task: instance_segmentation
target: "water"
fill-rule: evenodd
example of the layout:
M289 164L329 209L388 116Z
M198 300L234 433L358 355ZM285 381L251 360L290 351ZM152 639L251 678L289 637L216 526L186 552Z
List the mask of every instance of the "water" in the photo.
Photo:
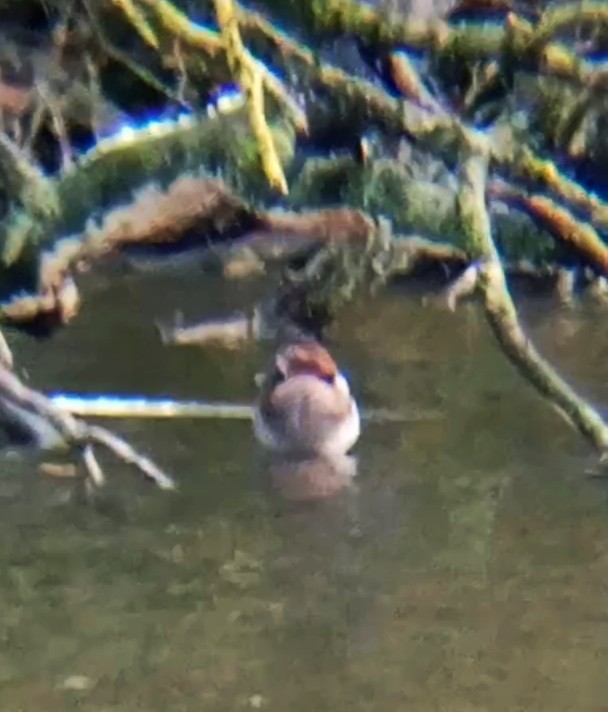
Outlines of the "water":
M128 469L104 458L111 485L95 507L68 501L69 483L40 478L30 460L4 456L0 478L0 608L0 701L2 710L198 712L256 709L299 712L403 710L608 710L608 616L605 605L608 586L608 484L584 476L592 459L587 445L527 386L495 346L479 310L471 304L450 315L396 291L349 309L334 334L335 350L367 407L441 411L445 417L424 422L368 424L358 447L358 487L325 501L301 504L284 500L268 485L267 464L244 421L119 421L110 426L147 452L180 481L180 493L164 494L140 483ZM246 305L256 289L201 280L199 274L148 276L129 272L119 277L89 277L81 319L46 344L13 337L16 360L40 388L247 401L255 392L254 377L268 355L263 347L233 350L162 347L152 322L180 307L188 318L215 316ZM559 311L537 297L524 303L524 317L539 346L579 388L599 404L608 403L605 315L587 310Z

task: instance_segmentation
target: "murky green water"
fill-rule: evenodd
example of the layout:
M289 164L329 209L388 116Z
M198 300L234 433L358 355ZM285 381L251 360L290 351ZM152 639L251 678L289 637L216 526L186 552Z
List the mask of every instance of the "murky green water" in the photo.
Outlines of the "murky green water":
M179 479L182 491L171 496L141 485L122 465L109 468L113 485L96 508L66 502L66 482L42 480L31 463L4 457L0 479L0 707L3 712L42 710L204 712L256 709L299 712L434 710L608 710L608 504L608 485L584 477L590 451L530 389L496 349L478 309L466 304L453 316L394 292L344 315L334 346L362 401L368 406L442 410L446 417L428 422L368 425L360 441L358 489L313 505L287 502L268 486L264 462L245 422L118 422L112 427L142 447ZM252 297L243 286L203 283L197 275L147 277L129 273L112 286L102 277L91 278L82 318L46 345L14 337L15 356L37 386L78 391L122 392L244 401L254 396L253 374L264 364L264 352L162 347L151 322L181 307L188 318L215 315L244 304ZM585 393L608 405L608 338L604 314L548 312L546 302L529 302L524 313L538 344Z

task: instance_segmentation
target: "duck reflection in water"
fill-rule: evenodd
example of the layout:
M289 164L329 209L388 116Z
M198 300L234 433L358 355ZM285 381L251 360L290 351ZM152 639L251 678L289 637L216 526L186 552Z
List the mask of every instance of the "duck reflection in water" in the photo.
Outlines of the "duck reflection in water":
M273 487L284 499L294 502L307 502L329 499L345 491L355 491L354 478L357 472L357 461L355 457L347 455L337 455L330 457L320 457L312 458L279 456L270 465L268 469Z
M268 372L263 379L254 417L254 432L258 441L276 455L270 469L272 481L286 498L297 501L327 498L350 486L356 471L356 459L347 455L360 436L360 420L359 411L346 379L327 350L313 339L286 346L278 350Z

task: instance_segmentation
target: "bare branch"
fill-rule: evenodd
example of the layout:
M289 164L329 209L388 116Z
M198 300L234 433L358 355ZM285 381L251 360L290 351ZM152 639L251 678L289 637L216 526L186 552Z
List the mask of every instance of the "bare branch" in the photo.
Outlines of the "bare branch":
M109 450L120 460L135 467L148 479L162 489L175 489L175 482L146 456L138 452L124 440L102 427L89 425L53 404L51 400L39 392L25 386L17 376L3 365L0 365L0 401L7 405L12 417L38 440L40 433L35 430L41 427L36 418L40 419L46 428L55 429L65 444L81 457L88 476L87 480L91 487L101 487L105 481L105 476L95 456L93 445L98 444Z
M103 427L97 426L88 426L86 434L88 440L103 445L117 456L120 460L137 468L149 479L162 489L170 490L175 489L175 484L171 477L161 470L151 459L144 455L139 453L130 445L127 442Z

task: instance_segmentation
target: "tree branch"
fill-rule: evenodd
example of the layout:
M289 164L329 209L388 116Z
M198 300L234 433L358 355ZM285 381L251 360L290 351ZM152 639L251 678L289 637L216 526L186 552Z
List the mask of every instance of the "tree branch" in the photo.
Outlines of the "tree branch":
M162 489L175 489L175 482L146 456L138 452L124 440L102 427L90 425L54 405L52 401L41 393L27 386L5 364L0 364L0 401L7 406L12 418L37 440L41 437L41 428L57 431L59 437L74 453L80 457L87 473L87 482L93 488L102 486L105 482L105 476L95 456L93 445L100 445L114 454L119 460L138 469L144 476Z
M463 135L461 170L461 188L459 198L461 217L467 238L467 246L472 258L480 260L478 285L482 295L487 318L503 350L511 361L539 392L545 397L600 451L608 449L608 428L599 413L573 390L539 353L529 339L519 322L516 309L508 290L503 269L491 233L491 227L485 199L489 146L483 136L466 131Z

